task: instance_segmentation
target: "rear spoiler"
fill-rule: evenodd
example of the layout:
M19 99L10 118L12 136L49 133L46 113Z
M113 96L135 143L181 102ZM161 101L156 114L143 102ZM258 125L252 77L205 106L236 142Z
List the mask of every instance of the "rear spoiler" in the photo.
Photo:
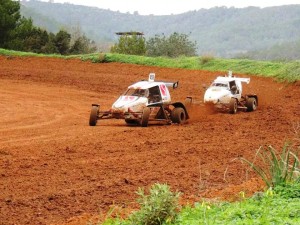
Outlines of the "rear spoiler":
M161 82L163 83L168 87L173 87L173 89L177 88L178 86L179 81L178 83L178 81L174 82L168 81L155 81L155 73L150 73L149 76L148 81L151 82L155 82L153 81L157 82ZM144 81L146 80L141 80Z
M237 78L232 75L232 71L228 71L228 77L234 77L234 79L238 81L247 83L248 85L250 82L250 78Z
M171 88L176 89L178 87L179 83L179 81L174 82L170 82L160 81L162 82L168 87L173 87Z
M250 78L233 78L238 81L247 83L248 85L250 82Z

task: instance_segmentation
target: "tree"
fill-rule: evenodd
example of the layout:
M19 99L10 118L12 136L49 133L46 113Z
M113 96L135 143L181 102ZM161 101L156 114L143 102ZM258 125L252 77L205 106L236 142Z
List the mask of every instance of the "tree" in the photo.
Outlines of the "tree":
M31 52L40 53L47 53L49 54L54 53L67 54L70 52L77 54L85 53L89 53L93 52L97 50L95 43L89 40L85 35L81 35L80 30L78 30L77 35L74 39L75 40L70 50L71 35L68 32L61 30L55 35L52 33L49 34L46 30L34 26L31 18L28 19L20 16L20 6L19 1L5 0L0 0L0 47L14 50Z
M130 31L130 34L121 35L119 39L119 42L113 46L112 45L111 51L112 53L116 53L134 55L144 55L146 51L145 40L145 38L144 37L133 32L132 34Z
M70 54L85 54L95 52L97 49L95 43L91 41L84 35L79 37L78 37L73 44L70 49Z
M59 52L56 46L55 45L55 34L51 33L49 33L48 37L48 41L44 47L43 45L42 52L48 54L55 53L59 53Z
M24 43L25 47L25 51L39 53L44 53L43 50L44 46L48 43L49 36L47 31L43 30L40 28L34 27L31 32L29 36L25 39Z
M167 55L166 52L166 50L164 49L166 46L167 41L165 36L160 37L159 35L155 35L155 37L149 39L146 44L147 53L146 54L150 56L160 56Z
M4 47L7 40L10 40L10 36L12 31L16 28L17 22L20 18L20 6L19 2L10 0L1 0L0 3L0 47Z
M54 39L54 43L59 53L63 55L68 53L70 46L71 35L67 32L63 30L60 30L56 35Z
M31 52L40 53L44 53L43 50L44 46L48 43L49 37L48 32L40 28L34 26L31 18L29 19L22 17L17 23L17 25L15 29L10 33L11 40L7 41L5 45L6 48L15 50Z
M30 34L33 28L32 20L31 19L27 19L23 17L24 18L19 19L15 28L15 29L10 32L10 40L5 43L4 47L10 49L14 50L25 51L26 47L25 48L24 42L29 35L30 37Z
M155 37L148 40L146 44L147 54L149 56L159 56L176 57L184 55L185 56L195 56L196 54L196 42L193 42L189 40L188 35L184 34L180 34L175 32L169 36L167 39L164 34L161 38L159 35L155 35Z

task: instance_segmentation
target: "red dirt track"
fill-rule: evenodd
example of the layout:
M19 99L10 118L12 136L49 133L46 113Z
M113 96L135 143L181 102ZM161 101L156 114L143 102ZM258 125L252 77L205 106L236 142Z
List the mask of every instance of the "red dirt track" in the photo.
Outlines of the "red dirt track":
M68 60L47 58L13 57L0 57L0 224L86 224L89 218L104 213L112 206L134 208L138 187L148 188L156 182L169 184L172 190L182 192L182 203L197 201L202 198L212 198L234 200L242 190L249 195L263 187L252 171L247 171L248 167L235 159L241 156L252 160L259 146L271 144L279 150L285 141L293 138L292 125L300 122L300 83L288 84L278 83L269 78L251 77L250 85L244 85L244 93L256 93L259 97L259 106L256 112L239 112L235 115L224 113L214 113L199 104L191 109L189 123L182 125L151 125L146 128L127 126L123 120L111 120L99 121L96 127L87 126L92 103L100 103L102 109L108 109L121 93L132 83L142 79L147 79L150 72L155 72L158 80L179 81L179 89L171 91L173 99L183 101L186 96L194 96L199 103L204 96L203 83L209 84L219 73L203 71L161 68L117 63L95 64L78 60Z

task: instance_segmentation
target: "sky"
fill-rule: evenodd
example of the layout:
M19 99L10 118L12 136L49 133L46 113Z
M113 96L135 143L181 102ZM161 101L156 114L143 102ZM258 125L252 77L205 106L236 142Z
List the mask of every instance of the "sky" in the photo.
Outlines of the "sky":
M255 6L263 8L265 7L285 5L296 4L300 4L300 0L54 0L54 3L68 3L78 5L92 6L97 7L103 9L109 9L113 11L118 11L122 13L126 13L128 12L132 14L136 11L141 15L165 15L178 14L183 13L188 11L197 10L204 8L206 9L218 6L219 7L224 6L229 7L242 8L250 6ZM45 1L50 1L48 0L42 0Z

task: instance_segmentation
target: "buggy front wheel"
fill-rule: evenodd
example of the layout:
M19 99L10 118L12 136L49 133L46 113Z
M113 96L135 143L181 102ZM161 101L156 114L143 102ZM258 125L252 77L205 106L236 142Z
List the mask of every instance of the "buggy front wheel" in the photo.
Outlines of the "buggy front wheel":
M143 110L141 119L141 123L140 121L142 127L147 127L148 125L150 114L150 109L149 107L145 107Z
M236 114L237 112L237 106L238 108L237 104L237 100L235 98L231 98L229 105L229 112L232 114Z
M94 106L93 104L90 115L89 124L91 126L96 126L98 117L99 109L99 107L98 106Z

